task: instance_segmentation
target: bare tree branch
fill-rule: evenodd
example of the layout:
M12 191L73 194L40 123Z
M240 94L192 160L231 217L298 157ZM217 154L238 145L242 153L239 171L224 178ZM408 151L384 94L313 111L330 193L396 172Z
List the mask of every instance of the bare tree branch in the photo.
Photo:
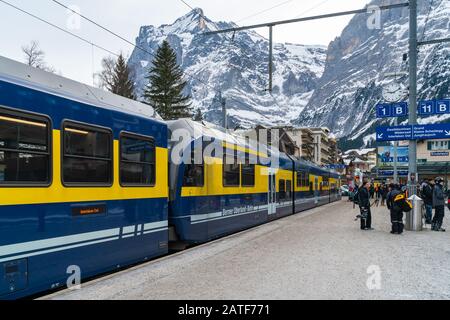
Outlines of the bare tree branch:
M33 40L30 44L22 47L22 50L25 56L25 63L29 65L30 66L49 72L55 73L57 71L52 67L47 65L45 61L45 52L39 48L39 44L38 42Z

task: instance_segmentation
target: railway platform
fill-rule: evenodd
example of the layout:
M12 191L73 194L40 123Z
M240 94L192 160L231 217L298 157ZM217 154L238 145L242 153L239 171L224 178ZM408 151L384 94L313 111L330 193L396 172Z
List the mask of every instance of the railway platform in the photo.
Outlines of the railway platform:
M224 299L228 300L301 299L450 299L450 232L434 232L428 229L421 232L407 232L400 236L390 234L390 221L386 207L373 207L373 231L360 231L358 222L353 221L358 212L349 201L343 201L321 207L276 221L114 274L83 284L80 290L66 290L41 298L54 300L93 299L129 300L133 299L154 300L197 300ZM449 226L448 209L444 225Z

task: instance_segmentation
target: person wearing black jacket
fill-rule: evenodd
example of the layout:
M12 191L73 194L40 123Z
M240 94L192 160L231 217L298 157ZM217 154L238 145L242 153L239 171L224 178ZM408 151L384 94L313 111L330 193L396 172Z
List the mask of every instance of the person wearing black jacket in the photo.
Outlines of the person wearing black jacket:
M397 184L393 184L389 193L387 197L387 206L390 211L391 220L392 226L391 234L399 234L399 235L403 233L404 226L403 221L403 212L401 208L395 202L396 197L401 194L401 187Z
M370 182L366 182L363 187L360 188L359 191L358 195L359 205L361 213L361 230L374 230L371 226L372 219L371 215L370 204L371 193L370 195L371 184Z
M433 185L431 181L425 181L422 185L421 197L424 202L425 207L426 211L426 224L432 224L433 212Z
M446 231L442 226L445 213L445 196L443 188L444 179L440 177L435 179L435 187L433 191L433 206L435 209L435 215L432 222L432 231L440 231L444 232Z

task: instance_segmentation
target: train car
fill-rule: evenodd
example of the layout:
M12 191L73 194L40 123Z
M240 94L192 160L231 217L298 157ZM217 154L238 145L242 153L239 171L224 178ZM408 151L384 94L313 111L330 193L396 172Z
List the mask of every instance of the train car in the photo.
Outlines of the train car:
M172 136L178 136L178 132L187 134L189 142L181 153L191 155L194 146L198 143L202 146L200 150L200 163L195 164L191 161L179 163L175 163L171 159L170 170L170 188L169 223L174 228L177 240L187 243L201 243L263 223L268 221L268 199L267 166L256 164L250 164L250 156L257 156L258 151L245 148L245 141L237 136L227 134L213 127L207 127L197 122L189 120L179 120L169 123L169 129ZM179 153L172 145L170 158L173 159L173 152ZM206 150L219 150L215 152L206 152L207 158L202 157ZM231 157L231 161L226 162L226 157ZM268 157L263 153L261 157ZM277 201L274 196L273 202Z
M169 123L169 130L174 139L170 153L173 160L174 152L181 160L176 163L171 160L170 169L170 189L169 222L171 229L171 240L189 244L206 242L248 228L338 200L334 194L337 176L326 170L307 162L294 159L272 148L270 158L268 148L258 143L251 144L242 137L234 134L226 133L214 126L184 119ZM254 165L249 164L249 158L253 155L266 160ZM189 141L180 148L175 148L182 136ZM226 164L226 156L230 156L236 160L233 164ZM215 148L221 150L220 155L206 152ZM197 156L197 165L192 161ZM211 159L204 158L205 152ZM195 153L197 145L199 152ZM271 162L275 157L277 162Z
M13 299L64 286L70 276L90 277L141 261L166 254L168 249L168 172L167 125L159 119L151 107L0 57L0 299Z

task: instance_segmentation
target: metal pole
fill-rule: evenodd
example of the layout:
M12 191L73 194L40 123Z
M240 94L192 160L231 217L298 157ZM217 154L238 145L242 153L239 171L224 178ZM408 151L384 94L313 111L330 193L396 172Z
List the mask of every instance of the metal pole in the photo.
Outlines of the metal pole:
M228 129L227 118L226 102L226 98L222 98L222 106L223 122L223 126L225 129L226 130Z
M216 31L212 31L203 33L203 35L209 35L225 33L232 32L236 32L246 30L273 26L285 24L295 23L308 21L329 18L357 14L371 14L372 12L366 8L355 10L346 11L320 15L287 20L275 21L247 26L232 28L225 29ZM401 3L381 6L377 9L382 10L391 10L391 9L407 7L409 5L407 1L406 3Z
M398 148L399 144L398 141L395 141L394 146L394 183L398 183L399 182L398 177ZM398 124L398 118L395 118L395 122L394 125L397 126Z
M410 88L409 97L409 125L417 125L417 0L410 0L409 3L410 14L409 19L409 61L409 84ZM410 195L416 194L417 174L417 143L415 140L411 140L409 144L409 168L408 183L410 191Z
M269 26L269 89L268 89L270 93L272 93L273 87L273 26Z

